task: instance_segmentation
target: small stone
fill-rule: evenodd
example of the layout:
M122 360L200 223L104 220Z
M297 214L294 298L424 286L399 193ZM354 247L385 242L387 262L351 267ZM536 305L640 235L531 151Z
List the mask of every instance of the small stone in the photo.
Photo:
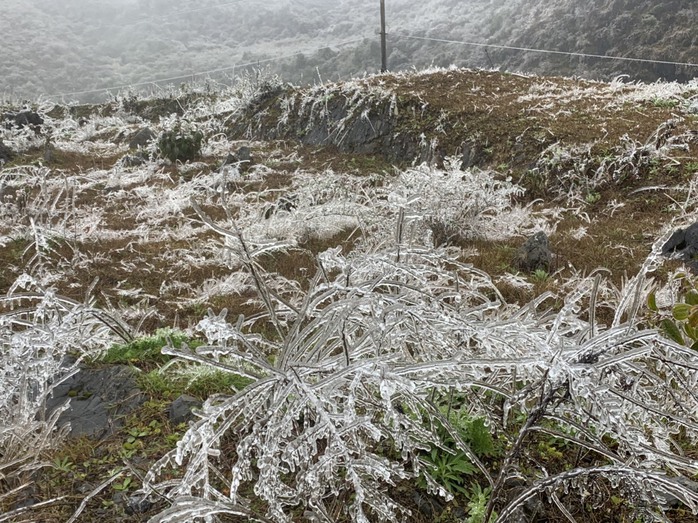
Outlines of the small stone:
M481 160L482 155L479 147L476 143L465 142L461 145L462 155L462 168L467 169L476 166Z
M251 150L248 146L243 146L238 149L235 155L238 161L243 163L250 164L252 163L252 157Z
M144 403L146 398L139 388L136 379L137 370L124 365L112 365L101 368L80 367L77 373L64 381L54 389L53 394L47 401L47 408L50 413L70 400L69 407L60 415L57 425L60 427L70 425L70 435L74 437L85 435L97 438L106 438L123 424L123 415Z
M10 161L14 158L15 154L9 147L3 144L2 140L0 140L0 165L1 165Z
M670 257L675 256L683 261L693 273L698 274L698 260L695 259L698 254L698 221L685 229L680 229L676 230L663 246L661 252L663 256Z
M146 159L141 156L137 155L126 155L122 157L120 162L122 166L127 167L137 167L142 165L146 163Z
M147 494L135 494L128 497L126 501L126 506L125 510L126 514L130 515L146 513L152 508L153 504L148 498Z
M542 270L549 271L552 261L552 254L549 247L549 241L547 236L544 232L540 231L528 239L519 249L516 254L514 262L515 266L521 270L527 272L533 272L537 270Z
M202 407L202 402L196 398L188 395L182 395L173 401L169 408L169 420L175 425L188 422L196 418L192 410Z

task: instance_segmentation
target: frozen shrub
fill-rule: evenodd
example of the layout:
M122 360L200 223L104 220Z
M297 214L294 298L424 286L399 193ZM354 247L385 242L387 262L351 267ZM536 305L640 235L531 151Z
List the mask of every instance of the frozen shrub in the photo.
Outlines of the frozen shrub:
M179 121L170 129L163 131L158 139L157 146L158 152L164 157L173 162L179 161L184 162L193 160L200 157L203 138L203 134L191 126Z
M602 478L635 505L638 515L661 519L665 497L676 498L696 513L698 495L680 481L698 472L698 466L680 447L698 442L698 398L694 393L698 355L642 326L637 313L649 289L645 275L659 262L657 245L641 272L619 291L597 277L582 280L563 300L557 313L542 306L552 297L546 294L523 308L505 305L487 275L460 263L446 251L400 245L344 256L338 248L319 255L319 272L307 293L265 275L255 259L267 249L249 247L239 234L216 229L234 241L235 252L255 282L266 314L231 322L222 314L211 314L198 325L209 344L192 350L184 346L165 349L167 353L253 379L253 383L232 395L209 398L200 417L176 447L149 471L145 484L174 500L172 505L152 520L158 522L213 520L215 514L235 514L259 521L289 522L300 509L308 520L330 522L345 517L357 522L398 521L406 509L390 496L390 485L421 477L431 491L450 497L445 485L436 484L421 456L434 445L444 448L443 436L472 462L490 499L477 503L477 517L486 522L496 506L503 522L532 497L539 496L561 507L560 496L588 496ZM506 452L500 461L481 462L431 399L454 391L461 397L463 416L478 418L497 435ZM544 470L529 446L534 433L557 439L587 455L583 463L569 463L559 472ZM513 500L503 497L507 478L522 477L526 486ZM616 311L610 327L601 326L594 318L598 306ZM252 492L266 508L256 513L242 492ZM182 473L172 480L173 469Z
M430 231L434 245L446 245L474 239L498 240L513 236L531 224L530 209L515 204L514 198L523 194L523 188L515 184L509 179L499 179L494 172L475 169L461 170L461 160L447 157L443 170L425 164L399 173L397 178L389 187L388 200L393 208L404 208L408 215L415 217L420 228L426 228Z

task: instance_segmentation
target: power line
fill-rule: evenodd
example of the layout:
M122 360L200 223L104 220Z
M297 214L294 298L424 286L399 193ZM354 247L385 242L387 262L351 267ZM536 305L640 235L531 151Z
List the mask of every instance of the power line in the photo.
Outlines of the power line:
M145 86L159 83L185 79L219 73L233 70L237 68L243 68L261 64L268 63L280 60L335 47L339 47L363 41L365 37L355 39L293 53L241 64L235 64L231 66L204 71L201 71L188 74L133 83L88 90L46 95L46 98L55 98L105 92Z
M535 52L540 53L594 58L623 61L646 63L693 67L698 67L698 63L668 61L637 58L612 56L577 52L568 52L533 48L471 42L446 39L423 37L397 33L391 33L392 36L399 38L455 44L487 48L491 48L529 52Z

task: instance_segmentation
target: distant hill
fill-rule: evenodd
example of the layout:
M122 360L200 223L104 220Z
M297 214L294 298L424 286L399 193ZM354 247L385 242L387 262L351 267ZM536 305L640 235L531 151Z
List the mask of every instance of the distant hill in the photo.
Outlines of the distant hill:
M209 0L193 4L187 0L65 0L60 2L5 0L0 18L0 97L18 99L73 92L66 98L93 101L103 98L104 93L83 92L115 86L139 84L165 78L177 84L206 76L217 80L240 71L239 64L267 65L291 82L304 83L348 77L379 69L378 8L377 0L296 0L232 2ZM413 0L387 0L390 68L395 70L449 64L605 79L622 74L647 82L661 78L684 81L695 76L697 68L563 56L439 42L424 39L454 40L592 54L624 56L663 61L698 62L697 10L694 0L583 0L445 0L424 2ZM209 75L194 76L203 71L216 71Z

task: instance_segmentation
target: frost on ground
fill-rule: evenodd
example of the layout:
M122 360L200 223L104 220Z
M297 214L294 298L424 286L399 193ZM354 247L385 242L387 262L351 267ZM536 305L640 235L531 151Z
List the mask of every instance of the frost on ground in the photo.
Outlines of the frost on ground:
M207 342L201 347L169 346L179 369L209 367L253 380L247 388L211 397L175 448L149 469L142 491L154 500L168 499L151 521L189 521L229 514L257 521L399 521L410 516L399 489L417 485L448 500L453 494L434 472L431 452L464 454L481 489L477 514L520 517L530 499L541 499L564 512L571 498L602 504L608 486L633 505L637 516L662 520L666 498L677 499L695 512L698 498L681 480L698 473L691 453L698 441L697 353L665 338L643 314L660 265L661 241L649 245L669 229L647 209L666 191L663 209L689 224L696 211L696 183L676 183L689 164L695 143L684 112L661 121L657 107L671 103L680 111L696 85L624 86L452 70L375 77L284 92L277 81L262 85L249 79L221 94L188 91L180 111L145 118L142 112L179 106L179 99L140 100L127 94L116 99L106 112L48 117L42 129L0 129L0 138L21 156L0 170L0 249L7 266L0 319L2 340L0 474L22 488L20 473L41 464L31 450L49 444L55 419L42 417L43 399L74 367L62 367L68 352L80 357L109 345L118 317L134 325L184 327ZM413 118L433 161L380 168L374 158L347 158L335 150L308 150L293 143L231 139L229 124L251 107L261 107L278 95L277 125L303 118L305 133L333 119L331 98L342 99L342 114L329 126L330 141L341 144L352 119ZM618 111L626 104L651 104L652 127L644 134L618 124L608 142L595 126L575 143L556 124L577 110ZM131 151L127 141L146 126L158 137L167 132L204 133L200 157L185 163L162 159L155 141ZM511 267L512 250L537 230L553 237L555 274L522 274ZM480 456L458 428L458 419L479 420L502 452L494 459ZM511 107L532 125L490 142L487 125L498 117L512 126L520 121L496 112ZM579 459L562 467L540 461L537 443L547 437ZM605 262L634 257L643 252L629 279L594 269ZM681 286L673 280L662 284L656 300L664 315L680 298ZM488 165L463 167L463 140L481 145ZM672 176L674 187L640 186L648 176ZM259 112L246 122L251 133L265 121ZM252 162L235 156L243 145L251 152ZM459 140L453 156L436 151ZM604 247L580 261L596 240ZM13 492L0 489L0 504Z

